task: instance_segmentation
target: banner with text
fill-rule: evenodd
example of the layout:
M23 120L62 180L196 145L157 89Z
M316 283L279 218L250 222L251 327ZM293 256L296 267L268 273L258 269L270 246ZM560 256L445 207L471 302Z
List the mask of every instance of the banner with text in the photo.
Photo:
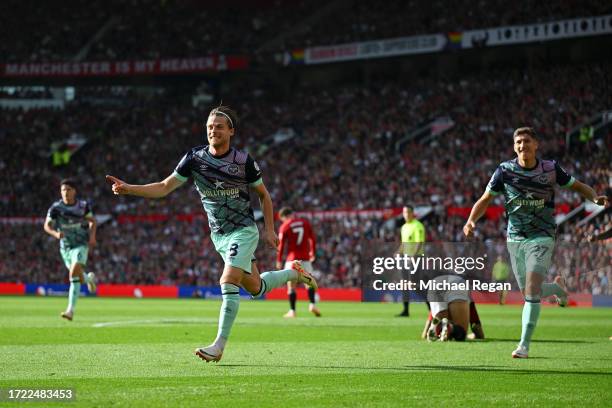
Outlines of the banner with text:
M170 75L239 70L248 68L249 60L246 56L228 56L220 55L195 58L181 58L135 61L104 61L82 62L35 62L0 64L0 77L83 77L116 76L157 75Z
M354 60L412 55L493 46L508 45L592 36L612 34L612 15L603 15L539 23L510 26L504 26L474 30L443 33L386 39L374 41L349 43L326 46L319 46L296 50L279 59L285 65L330 63Z
M461 48L479 48L493 46L512 45L516 44L547 41L601 35L612 34L612 15L605 15L601 16L586 17L541 23L498 27L476 30L464 31L461 40Z
M396 38L376 41L360 42L327 46L312 47L305 49L304 60L305 64L315 64L346 61L353 60L379 58L417 54L421 54L442 51L446 45L447 40L445 35L440 34L427 35Z

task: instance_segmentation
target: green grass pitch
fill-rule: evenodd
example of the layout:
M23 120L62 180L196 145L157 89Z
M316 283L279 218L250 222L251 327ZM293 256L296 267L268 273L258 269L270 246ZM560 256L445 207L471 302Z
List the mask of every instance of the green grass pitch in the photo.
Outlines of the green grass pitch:
M282 318L287 306L286 302L260 301L242 301L240 311L222 361L218 364L207 364L192 354L196 346L206 345L214 338L220 301L189 299L123 299L93 298L79 299L74 322L63 321L59 316L66 303L65 298L0 297L0 388L75 388L76 402L44 403L48 406L137 406L258 407L262 406L295 407L431 406L445 404L452 406L612 406L612 309L561 308L547 307L543 309L528 360L513 360L510 356L520 334L521 308L516 306L478 306L488 340L482 342L450 343L428 343L419 339L425 313L424 305L414 304L411 318L394 318L400 307L392 304L358 303L321 303L322 319L310 316L305 302L298 303L298 319L291 321ZM4 402L4 406L17 406L15 402Z

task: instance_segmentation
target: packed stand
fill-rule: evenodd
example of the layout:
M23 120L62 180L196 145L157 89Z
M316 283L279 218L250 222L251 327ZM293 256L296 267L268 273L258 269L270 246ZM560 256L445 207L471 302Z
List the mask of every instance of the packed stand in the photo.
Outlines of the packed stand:
M74 0L47 3L9 0L3 7L10 12L0 14L0 25L4 28L0 42L0 62L29 62L70 61L82 50L86 60L131 60L186 57L201 57L218 53L255 55L262 49L272 52L315 45L323 45L499 26L532 23L557 19L607 14L612 12L610 2L604 0L545 2L530 0L511 3L499 0L473 2L464 0L454 2L452 8L461 12L451 12L447 1L391 0L376 6L361 0L336 0L335 4L321 0L256 0L228 0L221 6L213 2L144 0L93 2Z
M4 27L0 44L0 63L13 62L52 62L73 60L82 50L86 60L130 60L187 57L203 57L211 54L226 53L251 54L267 41L290 29L303 18L325 4L323 0L298 1L284 0L228 0L221 6L217 3L192 0L182 1L139 0L125 1L85 2L78 0L44 3L27 0L8 0L3 8L11 12L0 13L0 26Z
M447 207L470 207L482 193L498 162L513 158L511 131L520 124L532 124L541 136L541 156L558 159L570 174L610 195L609 152L612 146L612 134L566 152L565 133L594 113L609 109L612 103L602 84L610 67L604 64L524 71L505 70L454 80L417 80L408 85L392 82L373 84L370 90L362 87L295 91L288 100L270 98L257 91L238 100L226 96L222 99L237 109L241 118L234 144L248 147L264 171L264 180L277 207L288 205L297 210L364 209L400 207L406 203L431 206L434 212L426 221L429 241L461 241L464 218L446 216ZM63 110L0 111L0 138L3 148L0 167L7 176L0 189L0 210L6 216L43 216L51 203L59 198L59 179L77 174L81 196L91 198L96 213L117 216L152 214L201 214L203 209L192 186L159 200L112 196L103 176L110 173L132 183L145 183L166 178L189 148L205 143L203 125L208 109L192 107L186 96L169 91L144 94L88 89L82 102L79 96ZM221 266L207 239L207 227L202 219L192 226L173 220L160 224L130 224L102 225L99 237L100 245L95 252L93 267L111 282L188 283L216 282ZM387 231L377 222L339 221L314 225L322 249L317 262L327 286L356 286L360 273L355 267L362 246L372 240L397 240L397 231ZM52 273L64 274L57 255L57 243L39 230L35 234L40 257L27 251L29 233L15 232L14 250L3 258L2 281L28 270L38 280ZM426 144L411 142L398 151L394 144L418 124L441 115L450 115L457 124L451 130ZM73 134L83 134L89 142L75 154L67 167L55 168L50 163L48 146ZM481 222L477 239L504 240L504 220ZM291 127L299 137L277 144L268 140L276 130ZM273 268L272 253L261 249L258 254L263 270ZM561 192L556 200L575 206L581 201L577 194ZM168 254L163 260L150 256L160 252Z
M87 2L79 0L64 0L57 2L44 2L29 0L5 0L2 5L3 11L0 15L1 36L0 41L0 63L65 61L73 59L111 16L115 7L123 2L116 0L101 2Z
M526 24L606 14L612 12L612 6L606 0L593 0L589 1L571 0L556 2L544 2L533 0L522 0L518 2L509 3L502 0L472 1L467 0L453 1L452 6L446 1L408 0L391 0L374 7L369 2L358 0L347 1L342 9L308 26L301 35L289 38L285 44L288 49L299 47L325 45L427 34L442 33L501 26ZM461 12L449 12L451 7Z

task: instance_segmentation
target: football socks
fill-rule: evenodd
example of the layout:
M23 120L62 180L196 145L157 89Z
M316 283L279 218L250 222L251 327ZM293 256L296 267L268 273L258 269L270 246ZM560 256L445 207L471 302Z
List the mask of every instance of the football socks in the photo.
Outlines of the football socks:
M519 344L523 346L528 349L530 344L531 339L537 323L540 313L541 306L539 297L534 297L526 296L522 315L522 330L521 339Z
M261 273L261 286L260 291L256 294L252 297L260 297L275 288L280 287L284 285L289 281L298 279L298 275L296 271L292 269L286 269L284 270L272 271Z
M556 283L543 283L542 286L542 293L541 297L544 298L554 295L560 296L564 296L566 294L560 286Z
M297 294L294 289L289 293L289 297L290 309L291 310L295 311L296 307Z
M466 338L466 333L465 329L461 326L453 323L452 324L448 323L451 325L451 334L452 338L456 341L464 341Z
M80 291L81 283L80 285L80 280L78 277L74 277L70 279L69 298L69 302L67 311L70 312L74 312L75 307Z
M308 296L310 304L315 304L315 294L316 292L314 288L308 287Z
M481 323L478 312L477 311L476 306L474 302L470 302L469 309L470 316L469 318L470 324L479 324Z
M222 284L221 287L222 299L223 299L220 311L217 339L214 342L222 349L225 347L225 342L229 337L231 330L239 309L239 304L240 298L239 291L239 287L233 284Z

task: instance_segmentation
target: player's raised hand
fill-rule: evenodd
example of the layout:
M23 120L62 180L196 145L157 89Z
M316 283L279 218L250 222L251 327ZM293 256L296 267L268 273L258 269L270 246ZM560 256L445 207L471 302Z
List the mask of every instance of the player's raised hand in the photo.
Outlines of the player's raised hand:
M609 200L607 196L598 196L592 201L596 204L602 206L608 206L609 204Z
M277 249L279 244L279 239L274 230L265 230L264 233L264 240L265 244L271 248Z
M123 181L115 177L110 175L106 175L106 179L110 182L112 182L112 190L115 195L120 195L129 194L128 187L129 185Z
M474 235L473 234L475 228L475 224L473 221L469 221L464 225L463 230L464 235L468 238L470 238Z

